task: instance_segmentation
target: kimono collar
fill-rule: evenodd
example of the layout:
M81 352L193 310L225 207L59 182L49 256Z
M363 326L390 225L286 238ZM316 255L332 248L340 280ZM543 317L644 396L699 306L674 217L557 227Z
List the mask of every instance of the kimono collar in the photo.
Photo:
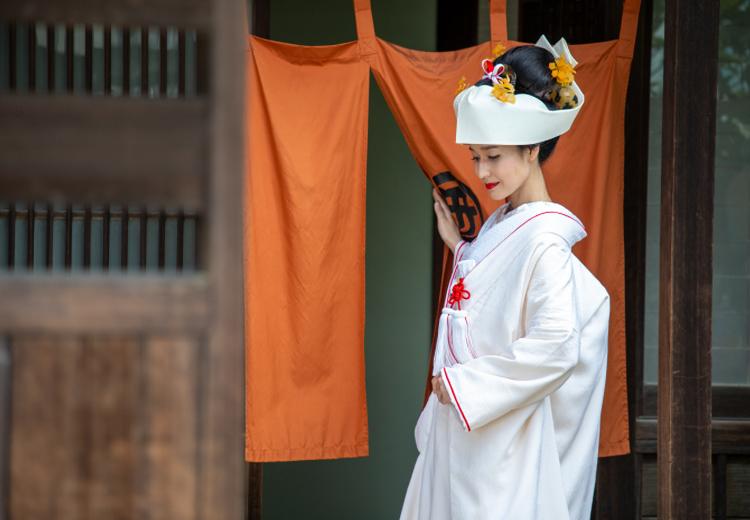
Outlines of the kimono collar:
M544 216L544 228L563 237L571 248L587 235L583 225L578 217L565 207L557 203L545 201L535 201L526 203L507 212L509 203L505 203L496 209L485 222L476 238L471 242L463 256L467 260L479 261L513 233L520 232L525 228L530 228L526 224Z

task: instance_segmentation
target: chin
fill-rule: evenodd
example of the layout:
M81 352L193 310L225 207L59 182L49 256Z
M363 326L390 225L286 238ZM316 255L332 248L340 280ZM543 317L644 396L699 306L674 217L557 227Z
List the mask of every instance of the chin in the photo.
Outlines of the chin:
M504 200L510 195L510 193L506 193L502 191L498 190L492 190L489 194L490 198L493 200L503 201Z

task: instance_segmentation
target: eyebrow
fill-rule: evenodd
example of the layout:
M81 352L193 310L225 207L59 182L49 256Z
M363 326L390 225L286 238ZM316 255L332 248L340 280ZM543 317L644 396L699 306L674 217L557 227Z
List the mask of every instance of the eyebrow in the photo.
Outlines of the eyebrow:
M483 150L486 150L499 147L499 145L486 145L484 146L480 146L479 148ZM473 151L475 150L470 146L469 145L469 149Z

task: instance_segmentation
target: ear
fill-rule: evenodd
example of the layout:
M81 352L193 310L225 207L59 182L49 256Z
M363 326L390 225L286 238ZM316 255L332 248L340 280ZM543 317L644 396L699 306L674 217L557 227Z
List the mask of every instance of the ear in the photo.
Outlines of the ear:
M540 150L540 146L541 145L537 144L532 147L528 148L529 152L529 158L530 162L534 162L537 158L539 154Z

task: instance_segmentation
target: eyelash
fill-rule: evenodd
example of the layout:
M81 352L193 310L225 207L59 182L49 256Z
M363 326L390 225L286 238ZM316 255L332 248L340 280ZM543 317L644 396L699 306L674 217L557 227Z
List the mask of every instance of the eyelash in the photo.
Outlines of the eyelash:
M494 160L500 157L499 155L494 155L496 156L488 156L489 159ZM472 159L471 160L476 162L480 158L476 157L472 157Z

